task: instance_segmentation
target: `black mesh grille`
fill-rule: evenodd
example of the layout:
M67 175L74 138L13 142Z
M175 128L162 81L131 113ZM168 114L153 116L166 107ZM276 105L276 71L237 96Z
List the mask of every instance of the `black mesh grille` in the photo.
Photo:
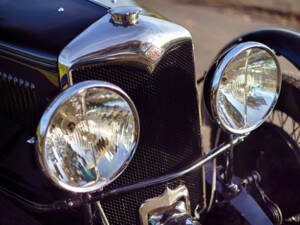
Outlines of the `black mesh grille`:
M6 118L19 121L19 122L26 123L27 121L31 121L36 120L39 109L39 99L37 94L35 90L35 84L23 80L10 74L2 73L0 71L0 111Z
M94 66L82 68L73 71L72 76L74 83L90 79L101 80L110 82L119 86L131 97L135 104L139 114L141 125L141 133L139 145L133 160L125 171L117 180L107 187L108 189L163 175L182 166L188 161L200 155L200 135L197 96L195 85L192 44L189 41L178 45L168 51L158 65L153 73L149 73L137 68L129 67L124 64L120 65L112 65ZM119 225L130 224L138 224L138 209L145 200L161 194L165 189L166 185L173 188L181 183L185 183L188 187L191 195L192 207L199 203L202 195L201 188L201 176L200 169L180 179L171 182L167 184L155 186L138 192L127 194L117 199L105 201L103 205L105 211L111 224Z

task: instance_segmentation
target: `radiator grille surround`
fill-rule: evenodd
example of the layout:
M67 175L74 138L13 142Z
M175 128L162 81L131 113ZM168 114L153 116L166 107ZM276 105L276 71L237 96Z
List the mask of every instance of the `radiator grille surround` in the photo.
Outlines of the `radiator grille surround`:
M139 144L133 159L126 170L119 178L105 189L111 189L155 177L161 176L169 172L176 170L185 165L189 161L201 155L199 118L196 86L195 88L194 66L192 44L189 40L176 45L167 51L152 73L133 67L129 67L125 63L110 65L93 65L89 67L80 67L72 71L73 84L86 80L100 80L112 83L120 87L128 94L135 104L140 118L140 139ZM141 204L147 199L155 197L162 194L166 187L174 188L181 184L186 184L190 192L192 209L201 201L202 195L201 172L200 168L179 179L174 180L168 183L147 188L143 190L126 194L115 199L107 199L103 200L102 204L110 223L115 225L126 224L130 225L139 224L138 210Z

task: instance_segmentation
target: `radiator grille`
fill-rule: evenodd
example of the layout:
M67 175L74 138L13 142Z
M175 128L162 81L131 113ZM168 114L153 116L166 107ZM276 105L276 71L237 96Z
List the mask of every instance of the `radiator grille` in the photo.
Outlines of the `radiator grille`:
M123 89L133 100L137 108L141 123L141 133L139 145L133 160L123 174L113 183L106 188L111 189L123 185L129 184L149 178L160 176L180 167L184 165L187 161L200 155L200 133L196 87L195 86L193 56L191 42L184 42L168 51L158 65L153 73L149 73L137 68L130 68L125 65L101 65L81 68L73 71L72 78L74 83L91 79L107 81L117 85ZM173 188L182 183L187 185L191 194L192 207L199 203L202 195L201 189L201 172L198 170L172 182L125 195L120 198L103 202L103 207L111 224L120 225L127 225L139 224L138 219L138 209L142 202L149 198L162 194L166 186Z
M0 71L0 111L6 118L24 123L31 121L36 120L39 109L39 98L35 89L35 84L22 80L17 77L10 74L2 73Z

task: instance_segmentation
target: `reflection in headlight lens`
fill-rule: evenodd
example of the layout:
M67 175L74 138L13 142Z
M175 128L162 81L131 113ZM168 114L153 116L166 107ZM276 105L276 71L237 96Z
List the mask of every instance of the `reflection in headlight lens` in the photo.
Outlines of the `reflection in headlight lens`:
M137 143L138 129L138 121L135 109L128 96L121 92L118 92L118 88L113 90L107 87L97 87L82 88L62 103L52 116L44 139L44 145L42 149L41 161L46 169L49 176L58 184L68 190L81 192L94 191L108 184L118 176L127 165L133 154ZM44 122L42 118L40 126Z
M234 133L243 133L249 131L257 126L264 121L276 102L280 89L281 77L279 68L273 54L265 49L257 47L253 47L245 50L240 53L228 63L220 79L219 86L216 95L216 108L219 119L224 127Z

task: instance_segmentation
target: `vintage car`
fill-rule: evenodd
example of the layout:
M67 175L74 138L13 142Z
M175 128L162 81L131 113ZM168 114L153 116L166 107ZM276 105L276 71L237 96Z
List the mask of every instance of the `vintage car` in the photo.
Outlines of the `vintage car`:
M163 18L154 12L141 8L136 2L128 1L93 0L5 1L0 2L0 118L1 122L0 151L0 224L90 224L116 225L227 224L300 224L300 159L299 155L300 133L300 77L281 72L277 57L282 56L300 69L300 35L292 31L273 29L253 31L236 38L219 52L204 77L196 81L194 66L194 52L191 34L186 29ZM201 129L202 124L210 125L212 151L203 152ZM202 98L198 98L197 83L203 86Z

